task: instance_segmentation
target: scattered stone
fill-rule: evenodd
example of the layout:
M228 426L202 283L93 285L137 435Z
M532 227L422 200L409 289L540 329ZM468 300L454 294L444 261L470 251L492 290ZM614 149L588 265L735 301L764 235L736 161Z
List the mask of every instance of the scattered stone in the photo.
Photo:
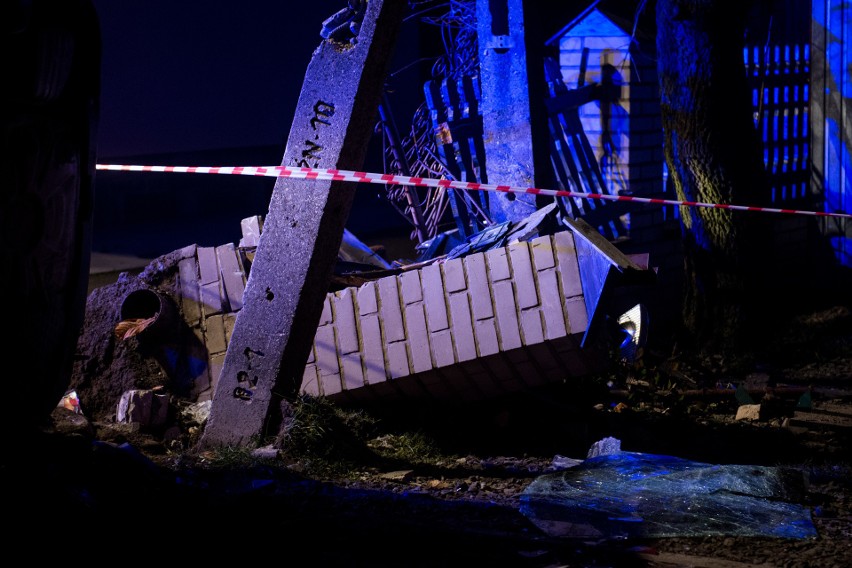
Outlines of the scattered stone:
M398 470L381 474L380 477L383 479L394 481L408 481L413 473L413 470Z
M745 420L756 421L760 420L761 404L743 404L738 407L735 420Z
M209 415L212 404L212 399L200 402L187 405L181 412L182 417L190 422L200 425L203 425Z
M255 458L264 459L276 459L279 455L279 450L273 446L270 445L255 449L251 452L251 456Z
M583 460L575 459L560 455L557 454L553 459L553 461L549 469L558 470L566 469L577 466L583 462Z
M94 435L95 431L91 423L84 415L61 406L59 406L52 412L51 417L53 428L57 433L67 435L77 434L90 436Z
M621 450L621 441L612 437L607 437L596 442L590 447L587 458L592 458L605 455L609 455L619 453Z
M168 418L169 396L151 390L141 390L133 389L124 392L119 401L116 416L117 422L122 423L136 422L145 427L156 427L164 425Z

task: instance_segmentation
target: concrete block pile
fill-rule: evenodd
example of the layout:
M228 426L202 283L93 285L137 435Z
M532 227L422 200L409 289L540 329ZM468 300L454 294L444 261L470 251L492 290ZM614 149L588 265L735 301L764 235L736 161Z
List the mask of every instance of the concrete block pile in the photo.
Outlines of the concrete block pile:
M301 385L301 392L352 401L419 396L466 401L480 399L585 374L596 368L597 360L580 350L580 341L589 324L580 277L580 269L572 232L566 231L427 266L328 294Z

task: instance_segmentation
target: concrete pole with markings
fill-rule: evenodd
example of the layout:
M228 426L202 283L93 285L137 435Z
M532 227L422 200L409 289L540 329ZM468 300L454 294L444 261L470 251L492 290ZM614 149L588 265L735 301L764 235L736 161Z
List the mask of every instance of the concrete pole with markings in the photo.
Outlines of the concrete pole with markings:
M246 445L260 441L275 425L288 398L297 394L322 310L356 188L354 183L280 178L276 182L244 294L243 307L238 314L220 374L216 383L210 415L200 442L200 448ZM354 37L336 33L319 44L308 66L281 165L361 170L376 120L387 70L395 46L406 3L394 0L372 0L356 5L363 13L335 14L338 19L352 17Z

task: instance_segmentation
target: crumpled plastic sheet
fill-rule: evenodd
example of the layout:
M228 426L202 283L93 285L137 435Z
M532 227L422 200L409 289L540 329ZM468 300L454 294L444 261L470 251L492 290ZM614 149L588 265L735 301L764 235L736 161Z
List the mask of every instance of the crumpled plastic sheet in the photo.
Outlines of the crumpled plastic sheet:
M805 496L807 480L805 472L794 468L746 465L711 465L670 456L619 451L615 453L593 457L567 470L545 474L534 480L521 495L520 512L549 536L616 539L691 536L758 536L798 539L815 538L817 534L808 508L798 503Z

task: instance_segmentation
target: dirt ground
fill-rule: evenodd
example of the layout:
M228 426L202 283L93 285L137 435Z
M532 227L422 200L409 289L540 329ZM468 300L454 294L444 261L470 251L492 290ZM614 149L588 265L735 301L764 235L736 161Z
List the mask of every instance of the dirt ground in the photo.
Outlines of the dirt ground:
M179 419L162 428L150 430L59 406L41 431L10 436L2 471L4 515L11 524L0 541L13 546L22 537L44 535L50 546L32 548L32 555L66 553L84 559L127 557L140 549L151 562L163 557L193 561L262 558L314 566L556 566L843 567L852 565L852 464L849 445L852 428L852 313L847 292L823 296L774 326L772 347L751 368L735 370L721 355L701 362L670 353L646 353L641 370L614 369L610 376L584 378L511 397L461 406L402 405L392 408L340 408L320 400L296 400L289 430L257 448L201 453L193 449L202 425ZM782 467L801 473L805 490L797 499L806 508L818 536L808 539L705 534L660 538L553 534L520 511L524 493L535 479L586 459L595 441L617 438L623 451L669 456L706 463ZM760 414L753 419L735 419L743 403L760 404ZM140 359L138 363L157 376L156 365ZM90 384L119 378L88 376ZM95 404L80 398L83 410ZM99 389L115 397L115 387ZM174 409L186 405L172 398Z

